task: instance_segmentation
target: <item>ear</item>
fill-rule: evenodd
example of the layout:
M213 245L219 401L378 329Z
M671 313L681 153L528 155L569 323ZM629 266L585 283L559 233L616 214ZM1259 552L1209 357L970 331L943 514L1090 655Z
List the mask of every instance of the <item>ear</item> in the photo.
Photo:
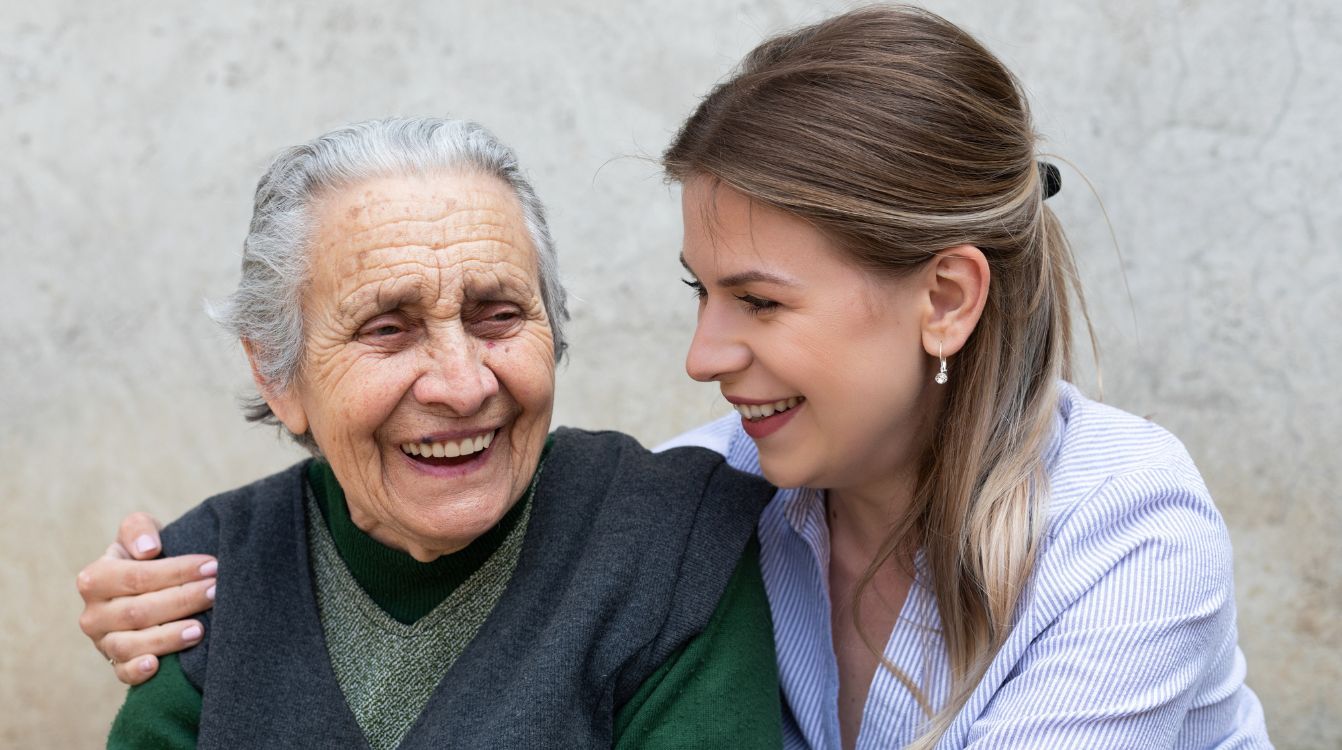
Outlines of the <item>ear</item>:
M307 417L297 390L293 385L278 392L264 377L259 370L254 348L249 340L244 339L242 343L249 363L254 381L259 391L271 410L284 426L295 435L302 435L308 432L309 427Z
M931 355L936 357L940 350L946 357L955 354L962 348L979 321L986 303L990 281L990 269L985 256L980 249L972 245L960 245L943 250L929 262L924 279L928 293L929 303L922 324L923 347Z

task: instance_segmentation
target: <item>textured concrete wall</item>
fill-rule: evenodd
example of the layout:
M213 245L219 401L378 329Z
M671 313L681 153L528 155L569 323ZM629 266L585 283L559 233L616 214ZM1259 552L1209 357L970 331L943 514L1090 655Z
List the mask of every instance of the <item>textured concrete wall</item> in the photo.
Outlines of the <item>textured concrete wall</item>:
M561 374L558 422L619 428L654 441L721 412L715 389L689 382L680 368L694 307L678 280L676 202L650 162L699 95L767 32L819 17L841 5L790 0L577 3L564 1L325 3L5 2L0 9L0 482L6 521L0 528L0 746L96 746L123 693L77 629L73 574L105 545L118 518L139 507L170 519L202 498L291 462L297 454L267 431L244 426L233 402L247 382L239 349L205 321L199 300L231 289L255 178L273 150L347 121L394 113L448 113L482 120L517 147L552 209L566 275L576 296L572 360ZM1184 439L1218 498L1236 543L1241 642L1275 740L1284 749L1340 746L1342 563L1339 559L1342 409L1327 376L1342 369L1337 321L1342 318L1342 237L1341 12L1334 1L957 2L931 5L983 37L1026 81L1050 149L1084 169L1108 211L1070 169L1055 204L1075 240L1102 346L1107 401L1164 423Z

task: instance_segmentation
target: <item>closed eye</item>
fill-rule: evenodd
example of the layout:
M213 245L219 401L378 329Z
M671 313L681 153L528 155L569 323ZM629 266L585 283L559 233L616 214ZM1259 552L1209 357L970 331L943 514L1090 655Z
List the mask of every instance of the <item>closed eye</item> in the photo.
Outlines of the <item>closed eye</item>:
M356 335L357 340L370 345L383 348L398 349L409 343L412 325L410 321L400 314L389 314L376 317L360 328Z
M509 302L493 301L483 303L467 313L466 317L468 326L472 333L479 337L493 339L507 337L517 332L526 321L524 313L516 304Z
M683 279L680 281L690 288L697 299L702 300L706 297L706 289L702 283L697 280L687 279Z
M734 295L739 300L745 304L747 312L753 314L757 314L769 311L779 307L779 303L775 301L762 298L749 294Z

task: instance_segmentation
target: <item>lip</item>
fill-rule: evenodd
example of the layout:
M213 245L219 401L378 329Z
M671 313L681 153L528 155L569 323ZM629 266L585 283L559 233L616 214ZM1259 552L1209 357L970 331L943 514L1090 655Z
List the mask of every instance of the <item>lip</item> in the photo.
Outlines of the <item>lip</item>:
M790 398L799 398L798 394L769 399L749 399L731 396L723 394L724 399L735 405L758 405L771 404L780 401L784 401Z
M398 441L402 443L427 443L457 441L467 438L473 438L499 431L502 425L491 427L430 433L408 440Z
M806 407L807 401L803 400L791 409L752 421L742 415L741 420L743 429L753 440L760 440L776 432L787 424L798 411ZM745 401L734 401L729 398L728 400L736 404L750 405L757 402ZM757 403L774 403L769 400Z
M412 471L423 475L441 479L460 478L477 472L485 468L492 459L496 446L498 446L505 430L502 426L493 430L496 434L488 447L471 455L467 461L451 465L442 466L425 463L402 451L397 443L396 450ZM460 431L432 433L419 440L410 442L443 442L488 434L492 430L458 430Z

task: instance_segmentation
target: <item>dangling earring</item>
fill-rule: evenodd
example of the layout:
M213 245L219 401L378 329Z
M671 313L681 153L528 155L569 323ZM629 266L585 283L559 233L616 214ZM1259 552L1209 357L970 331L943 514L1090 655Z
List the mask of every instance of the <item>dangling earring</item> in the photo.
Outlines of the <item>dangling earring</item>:
M939 341L938 356L940 363L940 370L934 377L934 382L940 385L943 385L948 382L947 361L943 355L942 343Z

